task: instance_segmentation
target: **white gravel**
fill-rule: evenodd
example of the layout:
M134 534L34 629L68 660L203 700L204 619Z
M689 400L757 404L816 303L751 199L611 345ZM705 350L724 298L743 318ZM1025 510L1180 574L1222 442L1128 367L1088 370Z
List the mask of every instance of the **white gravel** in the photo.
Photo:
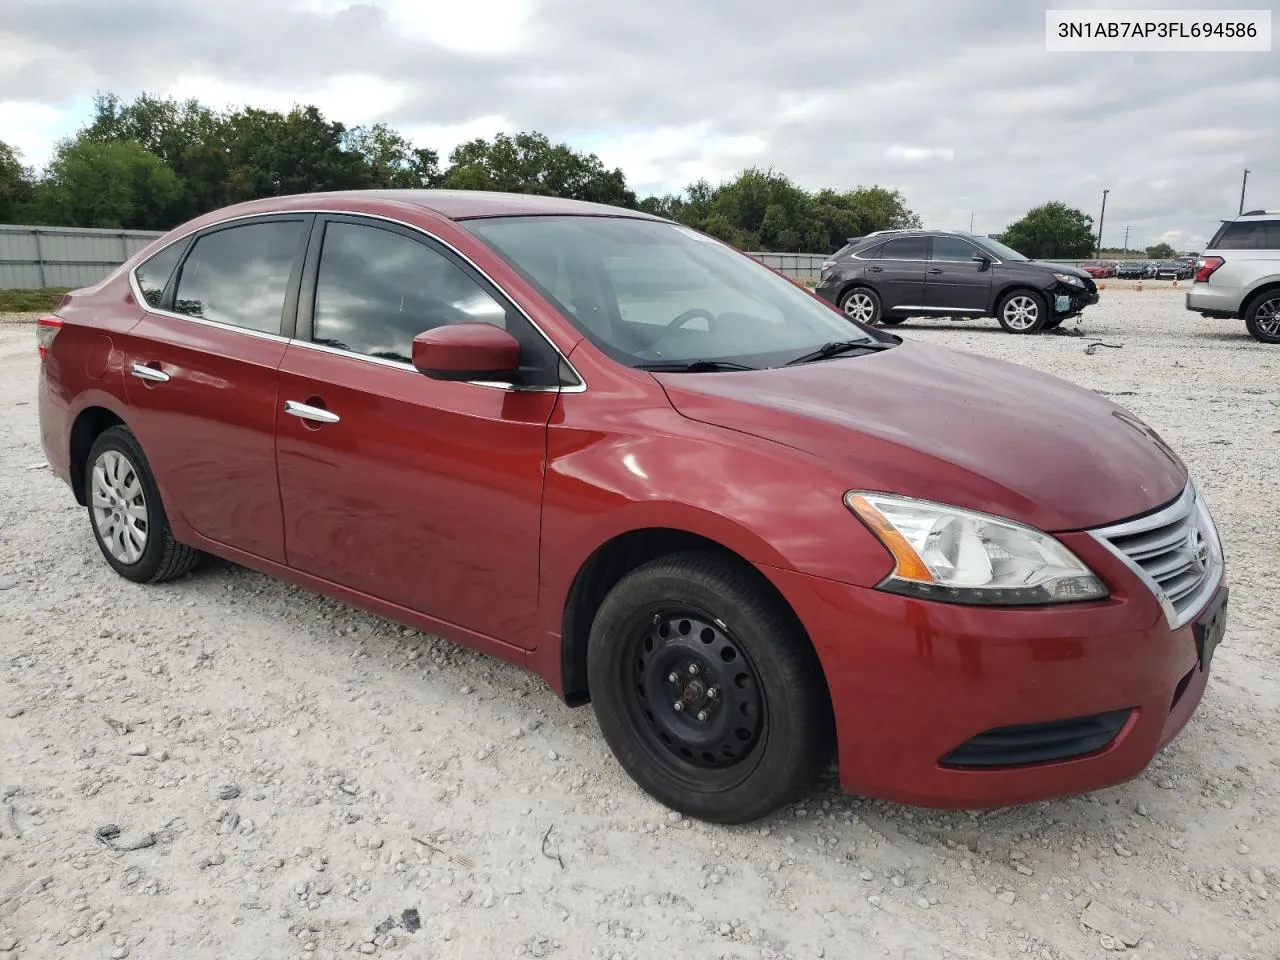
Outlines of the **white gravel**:
M43 466L32 390L37 364L30 326L0 329L0 959L339 957L398 951L410 958L566 957L909 958L1099 957L1105 948L1158 958L1272 960L1280 955L1280 776L1276 582L1280 440L1280 350L1252 342L1237 321L1204 321L1182 309L1179 290L1107 290L1083 325L1108 347L1086 356L1082 338L1006 336L993 323L909 322L901 334L1028 363L1115 396L1157 428L1187 459L1213 506L1229 552L1233 618L1200 714L1141 780L1093 795L976 815L904 808L840 795L828 782L808 801L756 826L728 829L683 821L640 794L609 757L589 710L567 710L532 675L245 570L221 565L166 587L137 588L109 572L71 495ZM409 933L404 911L416 909L421 928Z

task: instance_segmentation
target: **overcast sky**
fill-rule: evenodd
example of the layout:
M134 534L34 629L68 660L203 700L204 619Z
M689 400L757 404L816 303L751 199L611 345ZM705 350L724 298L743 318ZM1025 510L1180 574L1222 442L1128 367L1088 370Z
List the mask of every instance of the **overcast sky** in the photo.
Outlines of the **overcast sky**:
M638 194L675 191L701 176L718 182L746 166L775 167L808 189L880 184L899 189L928 226L1000 230L1034 204L1057 199L1097 216L1103 188L1109 188L1104 243L1119 246L1128 225L1131 247L1163 240L1193 250L1238 206L1242 168L1251 168L1247 206L1280 208L1280 53L1046 53L1044 4L1007 0L472 0L0 0L0 135L36 166L48 161L54 142L83 124L96 92L193 96L211 105L289 106L309 102L348 125L384 121L440 153L471 137L533 129L597 153L608 166L621 166ZM1052 7L1116 6L1071 0ZM1216 5L1165 0L1159 7ZM1220 8L1268 7L1234 0Z

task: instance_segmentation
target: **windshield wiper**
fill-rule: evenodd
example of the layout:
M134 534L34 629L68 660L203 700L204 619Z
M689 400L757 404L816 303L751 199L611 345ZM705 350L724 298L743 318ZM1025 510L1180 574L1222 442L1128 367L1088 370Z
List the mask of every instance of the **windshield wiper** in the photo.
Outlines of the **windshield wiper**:
M638 369L654 372L685 372L690 373L756 370L760 368L728 361L700 359L686 362L654 363L634 365Z
M888 349L896 345L892 343L872 340L843 340L828 342L816 350L788 361L786 365L795 365L832 358L842 354L862 350L875 352Z

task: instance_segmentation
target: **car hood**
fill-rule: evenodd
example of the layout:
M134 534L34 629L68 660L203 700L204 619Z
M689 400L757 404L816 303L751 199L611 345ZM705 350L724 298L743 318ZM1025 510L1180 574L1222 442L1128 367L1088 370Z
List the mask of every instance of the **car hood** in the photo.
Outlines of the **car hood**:
M1078 267L1062 264L1036 260L1030 262L1034 263L1058 273L1061 273L1083 279L1092 279L1091 274L1086 270ZM1098 265L1092 269L1104 269Z
M762 438L818 456L837 468L850 489L869 489L942 502L1003 516L1051 532L1084 529L1139 515L1171 501L1183 490L1188 478L1184 464L1158 436L1133 415L1094 392L1018 365L908 341L879 353L761 371L656 375L677 411L688 418Z

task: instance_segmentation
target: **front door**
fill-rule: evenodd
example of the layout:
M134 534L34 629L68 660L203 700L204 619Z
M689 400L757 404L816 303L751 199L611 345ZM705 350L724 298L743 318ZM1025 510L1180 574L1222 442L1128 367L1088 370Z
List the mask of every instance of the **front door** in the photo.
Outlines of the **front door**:
M268 217L198 235L166 291L144 291L144 316L122 341L131 423L166 498L166 508L202 537L274 562L284 561L283 523L275 466L277 369L287 349L281 319L291 310L310 217Z
M552 376L559 356L494 288L447 249L406 228L331 216L317 223L300 298L298 339L287 349L280 371L277 457L290 567L487 636L531 647L536 630L541 503L548 423L559 396L554 384L523 389L428 379L410 364L412 337L438 324L479 320L507 327L522 343L522 363L545 363Z
M982 253L977 247L962 238L947 236L933 236L926 274L924 305L932 312L978 316L991 310L992 270L990 262L973 260Z

